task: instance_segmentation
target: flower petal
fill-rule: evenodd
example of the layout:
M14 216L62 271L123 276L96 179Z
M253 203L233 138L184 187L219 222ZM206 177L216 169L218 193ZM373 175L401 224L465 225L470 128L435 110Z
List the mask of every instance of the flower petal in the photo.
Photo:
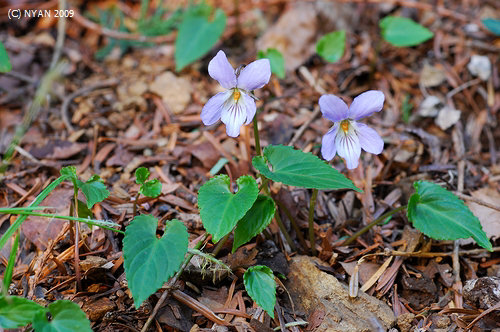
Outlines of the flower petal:
M227 100L231 98L232 90L221 92L215 95L211 98L208 101L204 106L201 113L201 118L204 124L208 126L214 124L221 116L222 111Z
M340 130L337 135L335 143L336 143L337 152L341 157L345 159L348 169L353 169L358 167L361 148L358 137L355 133L349 132L346 134Z
M324 159L328 161L332 160L335 156L337 150L336 147L335 141L339 127L339 123L335 123L333 127L323 136L322 140L321 153Z
M249 91L257 89L262 87L268 83L271 75L270 63L268 59L261 59L253 62L248 65L242 69L237 79L237 86L242 89Z
M375 90L371 90L363 93L359 95L355 98L350 106L349 111L349 118L357 120L370 115L375 112L381 111L384 103L385 97L382 91Z
M218 81L221 86L227 89L235 88L237 80L234 69L229 62L224 52L221 49L214 58L209 62L208 69L209 75L214 79Z
M252 122L254 117L256 113L256 105L254 99L249 95L243 92L241 92L243 100L240 99L240 102L244 102L244 105L246 109L246 115L247 115L245 124L248 124Z
M383 149L384 143L382 139L378 133L373 129L366 125L361 123L356 123L356 132L358 136L361 148L367 152L375 154L380 154Z
M247 117L247 114L245 104L241 102L235 102L232 98L228 104L227 103L228 107L224 107L221 116L221 120L226 126L226 132L228 136L235 137L239 136L240 131L240 127L244 124Z
M334 122L337 122L346 119L348 116L348 108L345 102L341 99L334 95L329 94L320 96L319 103L320 109L324 117Z

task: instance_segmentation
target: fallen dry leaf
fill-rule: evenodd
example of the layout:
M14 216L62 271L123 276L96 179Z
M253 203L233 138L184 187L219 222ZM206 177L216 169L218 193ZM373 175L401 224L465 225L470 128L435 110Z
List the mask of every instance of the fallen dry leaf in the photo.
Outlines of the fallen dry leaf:
M67 221L59 219L53 219L42 217L30 216L22 224L21 229L25 236L41 250L46 250L49 239L55 239L61 230L63 224L67 222ZM55 188L42 203L43 206L54 207L57 209L49 211L59 215L69 215L69 206L74 193L72 188Z
M483 228L489 238L496 238L500 237L500 212L483 205L478 204L471 201L466 202L466 203L473 213L480 221ZM500 206L500 194L494 188L486 187L472 192L471 195L473 197L496 206Z

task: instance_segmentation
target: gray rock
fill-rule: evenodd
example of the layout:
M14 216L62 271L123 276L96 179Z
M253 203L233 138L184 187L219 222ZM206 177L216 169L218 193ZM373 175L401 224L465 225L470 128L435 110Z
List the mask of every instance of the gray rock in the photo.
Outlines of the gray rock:
M497 304L500 300L500 277L482 277L482 278L467 280L463 288L463 296L465 301L471 304L476 307L483 309L488 309L493 306Z

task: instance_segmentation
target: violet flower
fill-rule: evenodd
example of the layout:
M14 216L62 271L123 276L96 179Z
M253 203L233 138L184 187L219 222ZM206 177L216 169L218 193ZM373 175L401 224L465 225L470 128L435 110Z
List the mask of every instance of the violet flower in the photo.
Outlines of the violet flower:
M319 105L324 117L334 122L333 127L323 136L321 152L324 159L329 160L333 159L336 153L341 157L345 159L348 169L353 169L358 166L360 154L362 149L369 153L378 154L382 152L384 143L378 133L373 129L357 121L376 112L380 111L383 107L385 97L381 91L371 90L363 93L355 98L349 108L343 100L336 96L332 95L322 95L319 100Z
M211 77L219 82L219 84L228 91L221 92L210 98L203 108L201 114L201 119L205 125L212 125L220 119L226 126L226 132L228 136L237 137L240 132L240 128L244 123L249 124L254 118L256 111L256 105L253 97L250 91L263 87L269 81L271 74L270 63L268 59L261 59L253 62L242 69L235 71L229 62L224 52L221 50L217 54L210 62L208 66L208 72Z

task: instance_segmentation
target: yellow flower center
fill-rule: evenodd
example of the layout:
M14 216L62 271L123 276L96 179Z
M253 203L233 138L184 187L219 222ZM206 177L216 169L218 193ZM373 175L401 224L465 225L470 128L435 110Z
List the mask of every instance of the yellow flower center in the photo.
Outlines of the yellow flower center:
M235 89L233 93L233 98L235 102L238 102L239 98L240 100L241 95L240 91L236 89Z
M343 120L340 125L342 129L345 132L343 133L347 133L349 129L349 121L347 120Z

